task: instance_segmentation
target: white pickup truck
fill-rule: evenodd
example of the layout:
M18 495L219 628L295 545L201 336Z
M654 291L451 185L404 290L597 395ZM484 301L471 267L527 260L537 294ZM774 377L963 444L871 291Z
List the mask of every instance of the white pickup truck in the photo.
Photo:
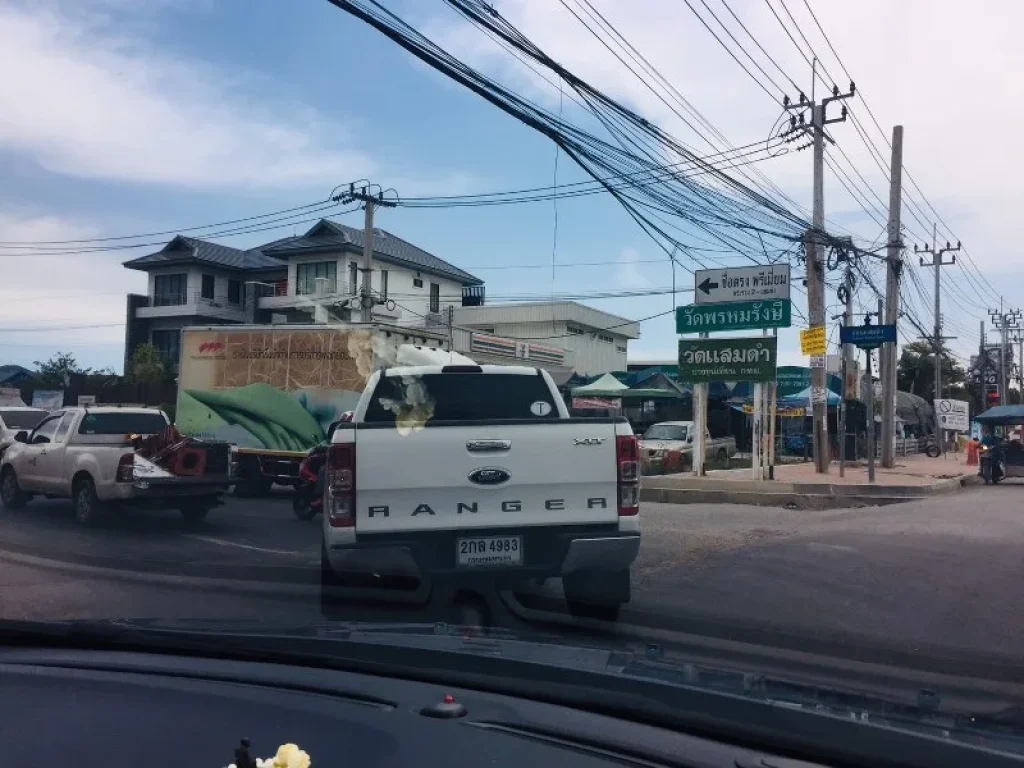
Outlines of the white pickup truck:
M150 503L179 509L187 521L203 519L210 509L220 503L220 496L229 486L231 463L230 447L225 444L215 445L204 457L204 469L201 476L177 476L137 456L132 440L160 433L168 427L169 421L163 412L155 409L102 406L98 407L71 407L53 412L30 431L19 432L14 443L6 450L0 463L0 500L5 508L20 508L35 495L73 499L76 519L85 526L101 522L107 508L112 504Z
M400 579L428 595L431 583L441 578L457 584L487 577L504 589L545 578L560 577L571 613L612 621L630 597L630 569L640 549L638 444L625 418L571 418L549 374L533 368L483 365L432 365L377 371L369 380L350 421L336 424L328 451L325 488L322 558L322 594L337 586L359 587L383 578Z

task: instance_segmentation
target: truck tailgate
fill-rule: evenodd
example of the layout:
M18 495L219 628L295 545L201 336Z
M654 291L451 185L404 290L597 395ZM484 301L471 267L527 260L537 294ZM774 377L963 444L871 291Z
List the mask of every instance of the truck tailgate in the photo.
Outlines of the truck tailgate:
M615 425L610 422L552 420L545 423L438 425L400 434L393 428L359 428L356 432L356 528L358 533L521 526L610 523L618 520Z

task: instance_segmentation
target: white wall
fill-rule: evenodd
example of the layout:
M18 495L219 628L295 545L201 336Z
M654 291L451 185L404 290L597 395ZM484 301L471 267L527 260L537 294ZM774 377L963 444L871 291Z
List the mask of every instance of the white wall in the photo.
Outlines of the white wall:
M625 371L627 363L627 353L618 351L617 347L627 347L627 338L608 332L603 332L616 340L612 343L604 342L592 336L593 331L586 331L585 335L569 335L566 321L540 322L500 323L488 326L474 323L473 327L479 329L484 328L493 329L493 334L509 338L530 339L539 343L570 350L574 361L573 367L576 372L585 376L597 375L613 371Z
M401 325L423 326L429 310L430 284L435 283L440 286L440 312L444 313L449 305L460 307L462 300L462 287L461 283L424 272L420 272L390 263L372 259L371 288L379 293L382 289L382 270L388 270L388 298L394 300L402 313L396 322ZM351 293L348 278L349 264L354 261L361 264L361 255L349 253L327 253L321 254L291 257L288 266L289 296L296 296L297 264L337 261L338 293ZM424 282L422 288L414 287L413 280L418 277Z

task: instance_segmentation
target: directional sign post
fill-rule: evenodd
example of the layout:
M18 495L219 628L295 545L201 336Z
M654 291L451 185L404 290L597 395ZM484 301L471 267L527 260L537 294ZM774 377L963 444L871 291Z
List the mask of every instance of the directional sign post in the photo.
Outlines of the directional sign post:
M790 296L790 264L785 264L745 267L731 267L709 270L699 270L695 271L695 303L700 304L712 304L745 301L772 300L788 300Z
M791 302L787 299L780 300L730 302L721 304L695 304L677 308L676 313L677 334L791 327Z
M840 328L840 341L844 344L852 344L863 349L871 349L879 347L882 343L896 342L897 334L895 325L880 325L866 326L844 326Z

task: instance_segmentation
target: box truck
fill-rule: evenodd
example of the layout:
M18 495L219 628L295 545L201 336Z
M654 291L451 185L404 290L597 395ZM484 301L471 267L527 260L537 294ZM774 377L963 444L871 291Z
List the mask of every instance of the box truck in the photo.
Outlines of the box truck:
M354 409L368 379L376 369L395 364L402 344L443 350L448 347L446 334L428 330L376 324L251 326L247 325L187 327L182 332L175 425L185 435L204 439L226 441L237 446L238 495L265 495L273 484L295 485L302 457L314 446L326 440L329 425Z

